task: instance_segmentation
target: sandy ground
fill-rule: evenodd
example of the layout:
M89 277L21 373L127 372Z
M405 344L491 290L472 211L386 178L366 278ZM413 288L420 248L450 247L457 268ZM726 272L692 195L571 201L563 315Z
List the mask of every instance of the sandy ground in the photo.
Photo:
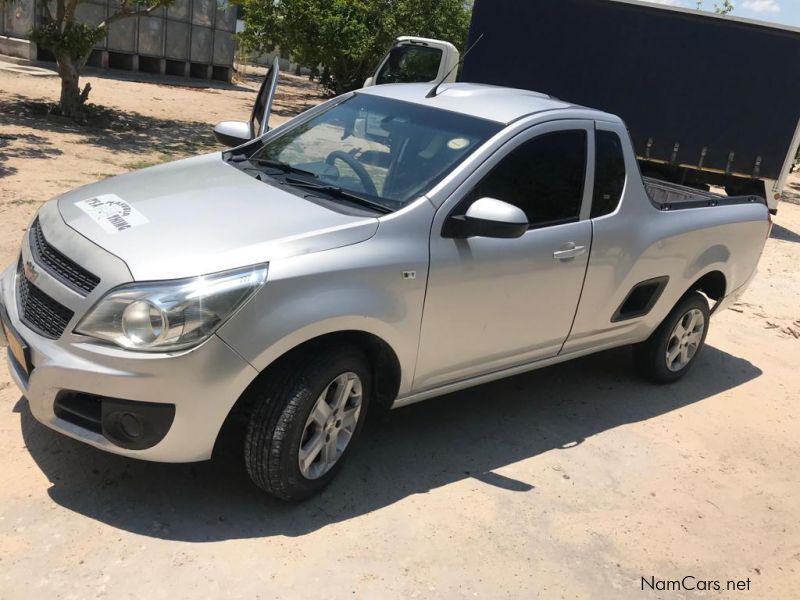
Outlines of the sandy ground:
M270 598L277 597L334 598L682 598L705 597L797 598L800 581L800 424L797 419L800 381L800 205L783 204L754 283L737 307L714 318L707 346L693 372L677 385L657 388L634 377L624 348L391 412L386 422L372 424L342 475L323 495L300 505L285 506L258 494L237 464L222 459L194 465L151 464L108 455L58 435L35 422L4 367L0 365L0 449L3 485L0 491L0 598ZM94 98L144 128L89 132L69 124L25 115L22 98L53 98L56 81L0 70L0 264L12 262L24 227L42 202L63 190L152 162L214 147L209 128L219 119L247 117L253 91L228 87L201 89L92 77ZM750 592L643 592L641 578L678 579L688 575L708 580L749 580ZM315 94L302 80L290 79L277 103L278 118L284 118ZM800 197L800 180L794 178L788 190Z

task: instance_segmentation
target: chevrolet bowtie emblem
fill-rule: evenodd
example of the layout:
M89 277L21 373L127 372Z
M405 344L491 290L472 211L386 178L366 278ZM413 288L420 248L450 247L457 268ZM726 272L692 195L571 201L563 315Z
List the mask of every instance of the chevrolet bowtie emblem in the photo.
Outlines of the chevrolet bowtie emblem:
M26 277L29 281L33 282L39 277L39 273L36 267L32 261L29 260L24 263L24 272Z

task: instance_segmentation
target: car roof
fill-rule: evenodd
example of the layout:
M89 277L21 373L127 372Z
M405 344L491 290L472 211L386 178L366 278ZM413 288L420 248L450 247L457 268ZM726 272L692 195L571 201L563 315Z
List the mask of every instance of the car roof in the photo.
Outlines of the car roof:
M545 111L570 108L574 105L534 91L473 83L447 83L440 86L436 96L429 98L425 97L433 87L433 83L414 83L410 84L389 84L373 86L362 89L357 92L419 104L507 124L528 115Z

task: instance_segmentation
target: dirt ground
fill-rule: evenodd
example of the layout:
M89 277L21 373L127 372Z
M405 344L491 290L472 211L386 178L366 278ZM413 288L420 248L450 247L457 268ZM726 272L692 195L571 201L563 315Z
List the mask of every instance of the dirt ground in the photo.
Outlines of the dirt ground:
M498 598L678 598L702 596L797 599L800 582L800 421L800 206L783 203L753 286L735 308L714 317L707 345L694 370L680 383L665 387L651 386L632 375L628 351L622 348L392 412L386 422L372 424L340 478L320 496L299 505L282 505L257 493L237 464L222 459L188 466L145 463L102 453L51 431L35 422L2 363L0 367L0 449L3 485L0 491L0 598ZM210 127L219 120L247 118L255 84L195 88L91 75L94 100L113 109L118 122L109 130L90 130L30 113L23 100L54 100L58 80L0 69L0 265L14 260L23 229L41 203L66 189L159 161L215 148ZM642 592L642 579L672 580L684 578L748 581L749 592ZM314 102L315 89L302 79L285 78L275 107L279 120ZM788 191L800 199L800 179L793 178Z

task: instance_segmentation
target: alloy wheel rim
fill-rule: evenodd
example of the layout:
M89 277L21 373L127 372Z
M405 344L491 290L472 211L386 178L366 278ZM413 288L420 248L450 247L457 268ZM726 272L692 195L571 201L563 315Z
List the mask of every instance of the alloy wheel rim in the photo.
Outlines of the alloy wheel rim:
M352 372L346 372L339 375L326 385L314 404L303 430L298 456L298 463L301 474L308 479L318 479L327 473L339 460L352 439L357 425L362 405L362 383L358 375Z
M702 341L705 328L705 318L701 310L691 309L679 319L669 338L666 351L666 365L671 372L678 372L685 368L696 354Z

